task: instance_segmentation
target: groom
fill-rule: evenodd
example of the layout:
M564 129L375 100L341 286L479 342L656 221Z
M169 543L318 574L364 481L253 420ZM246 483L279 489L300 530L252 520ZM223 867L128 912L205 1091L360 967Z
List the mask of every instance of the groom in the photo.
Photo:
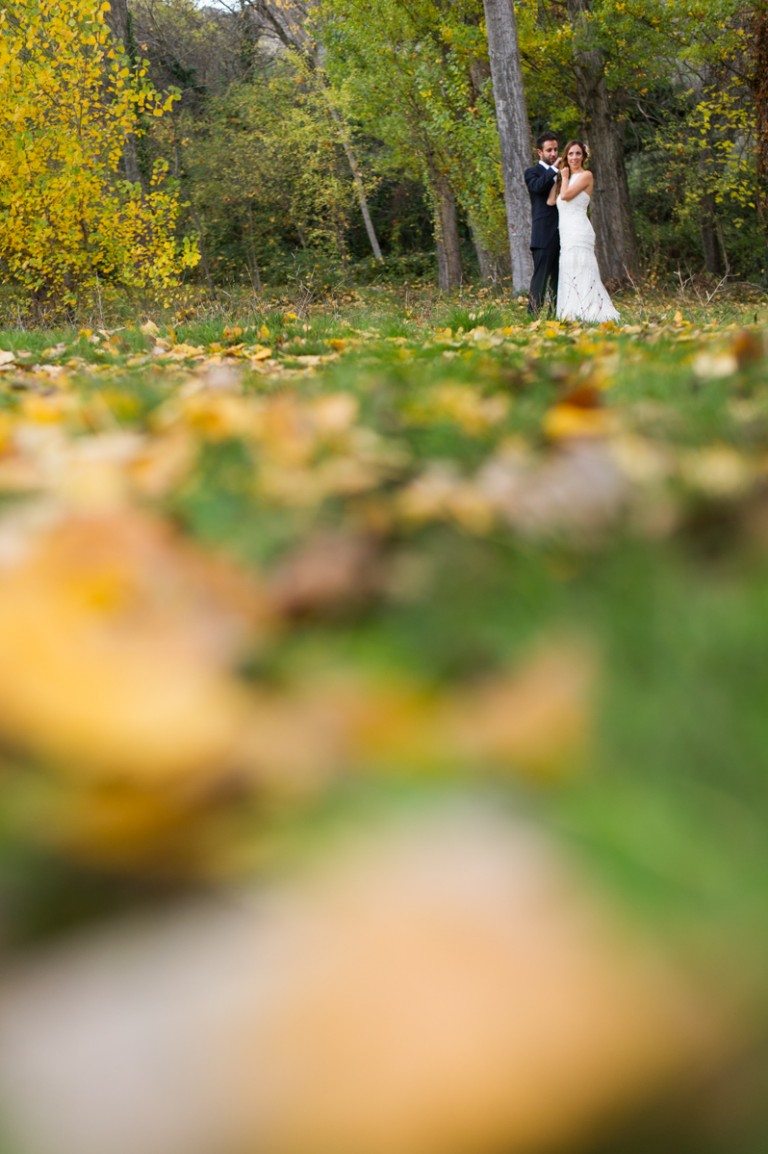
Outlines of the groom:
M558 173L560 165L557 138L550 132L544 132L537 138L536 147L540 162L525 170L524 176L531 200L532 221L531 249L534 266L529 291L528 311L533 316L539 315L548 290L556 301L560 245L558 229L558 210L556 205L548 205L547 200Z

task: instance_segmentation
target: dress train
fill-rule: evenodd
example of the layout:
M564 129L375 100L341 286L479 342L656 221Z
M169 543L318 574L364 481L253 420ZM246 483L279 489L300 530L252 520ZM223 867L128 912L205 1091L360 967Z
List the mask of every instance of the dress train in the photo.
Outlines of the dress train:
M620 318L601 280L595 252L595 232L587 214L590 198L588 192L582 191L569 201L557 200L561 249L556 310L556 319L595 322L615 321Z

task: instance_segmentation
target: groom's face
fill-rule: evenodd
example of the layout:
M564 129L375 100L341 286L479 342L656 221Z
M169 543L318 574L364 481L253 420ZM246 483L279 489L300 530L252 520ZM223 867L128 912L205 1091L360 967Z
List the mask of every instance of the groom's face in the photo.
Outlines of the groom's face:
M545 164L552 165L558 154L558 143L556 139L544 141L542 149L538 150L539 157Z

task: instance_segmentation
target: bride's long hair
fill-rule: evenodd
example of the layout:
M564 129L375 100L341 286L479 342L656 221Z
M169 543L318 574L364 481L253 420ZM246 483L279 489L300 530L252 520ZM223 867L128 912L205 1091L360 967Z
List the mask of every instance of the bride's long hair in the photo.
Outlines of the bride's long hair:
M563 167L567 167L567 157L570 150L573 146L577 146L581 148L583 156L582 163L582 167L586 169L589 156L588 148L582 140L574 139L567 142L561 154L561 165L556 180L556 184L558 192L562 183L561 171Z

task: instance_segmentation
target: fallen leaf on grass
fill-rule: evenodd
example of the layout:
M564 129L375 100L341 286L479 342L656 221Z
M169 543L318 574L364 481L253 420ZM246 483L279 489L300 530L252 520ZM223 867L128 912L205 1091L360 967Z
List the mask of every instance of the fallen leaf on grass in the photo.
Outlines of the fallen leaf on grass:
M260 362L268 360L273 356L273 351L271 347L257 346L250 350L248 354L251 360L255 362Z
M686 485L696 492L717 498L733 498L745 494L757 479L757 470L748 457L727 445L723 444L688 451L681 454L679 462L679 474Z
M181 428L215 442L253 433L259 419L258 410L248 399L229 389L219 390L201 387L199 381L193 381L181 389L152 415L152 427L157 430L177 430Z
M695 375L704 380L710 380L728 378L736 372L739 366L737 358L732 351L713 352L706 350L697 354L693 360L692 365Z
M753 329L742 329L734 337L732 343L732 351L737 360L738 366L741 369L760 361L766 356L766 343L764 333Z
M315 427L324 437L333 439L349 433L359 421L359 403L356 397L348 393L327 393L313 399L305 405L307 414Z
M567 1148L598 1132L602 1123L678 1078L706 1068L718 1046L717 1013L674 966L622 932L575 873L529 831L462 812L376 838L311 881L303 901L287 914L283 931L290 946L278 955L279 980L269 983L242 1022L238 1085L258 1146L280 1154L389 1154L394 1150L415 1154Z
M737 372L761 361L766 356L766 346L762 333L749 329L742 329L735 334L727 346L712 350L704 349L693 358L693 369L697 376L703 380L725 378L732 376Z
M674 452L662 442L638 435L628 433L612 439L610 447L612 457L618 463L621 473L634 484L648 488L660 485L667 481L672 474L675 466Z
M537 535L586 533L604 530L613 523L626 504L629 494L628 478L622 474L607 442L586 437L568 437L555 449L537 456L524 446L507 443L479 469L475 477L463 476L452 462L433 462L400 492L394 503L395 512L408 523L420 523L443 520L452 521L470 532L484 534L500 522L526 534ZM572 412L581 413L585 411L574 406Z
M557 403L587 410L602 408L605 402L603 390L594 382L592 370L590 365L590 379L575 385L567 390Z
M596 678L595 657L585 647L560 641L556 644L541 646L516 673L491 679L485 684L474 687L442 707L442 717L436 721L435 731L442 734L447 750L461 755L470 763L493 764L540 782L560 779L582 761L590 742L594 719L593 691Z
M314 368L320 365L328 363L338 358L338 353L333 352L326 354L286 354L286 359L304 368Z
M176 360L198 359L203 358L206 354L206 349L202 346L193 346L182 342L173 344L168 351L168 355Z
M26 555L0 573L0 730L8 741L81 780L177 780L215 773L232 757L244 711L242 691L229 671L247 640L253 641L259 616L265 625L270 611L249 582L219 562L180 542L164 524L134 512L71 519L32 539Z
M244 854L240 787L237 773L223 763L204 778L101 783L64 781L49 776L23 788L11 780L10 787L19 799L17 829L36 850L43 846L45 854L96 872L174 882L240 877L259 858L255 848Z
M499 773L541 784L562 779L583 763L593 727L593 692L596 676L595 657L582 646L562 639L529 655L517 669L501 671L481 684L441 690L430 689L407 678L374 678L363 669L327 667L322 678L303 677L277 690L256 693L241 759L267 798L310 797L350 775L379 777L427 775L430 779L450 778L458 774L473 782Z
M0 492L46 494L63 509L88 511L118 509L131 503L136 493L155 496L161 495L180 482L193 466L197 449L191 430L178 429L149 436L135 431L114 429L84 437L67 436L59 424L10 423L7 449L0 459Z
M629 495L628 481L621 473L611 453L609 442L578 438L565 440L561 447L537 460L533 459L521 466L519 454L514 453L507 457L503 452L480 471L478 479L480 487L492 494L498 513L514 528L534 536L558 533L568 536L603 531L615 522L625 505Z
M35 393L28 393L24 395L20 408L20 421L43 425L56 425L63 424L70 419L77 420L81 410L80 405L76 397L70 393L58 392L54 393L48 392L42 395Z
M595 405L582 403L581 399L577 397L574 401L564 400L547 411L543 423L543 432L552 442L573 438L608 437L618 429L616 413Z
M381 589L386 578L378 542L371 535L354 534L338 530L318 533L307 540L279 563L270 576L270 591L277 610L282 616L293 618L348 611L364 604Z
M630 930L594 892L578 867L531 827L464 803L387 828L369 829L319 863L252 895L241 892L93 939L42 959L36 967L6 977L0 996L0 1096L6 1126L20 1149L52 1154L219 1154L220 1150L260 1149L275 1154L485 1154L571 1150L632 1128L637 1109L683 1085L689 1097L734 1050L738 1036L727 982L712 989L661 946Z
M176 490L191 473L197 458L198 446L191 431L180 427L164 433L158 433L153 437L145 439L141 448L129 463L128 475L131 486L141 496L155 498L163 496Z
M242 383L242 377L239 370L226 362L214 361L210 359L201 364L198 368L196 378L185 385L179 390L181 395L188 396L200 391L209 390L215 393L240 392Z
M436 461L426 466L420 475L401 490L394 502L396 511L405 522L418 524L442 520L453 521L469 532L481 534L489 532L496 520L496 512L492 502L479 486L475 485L471 479L463 477L456 466L451 461Z
M483 434L497 427L506 420L509 410L509 399L503 395L483 396L472 387L453 384L445 384L429 390L408 403L404 412L411 424L427 426L439 421L450 420L470 436Z

